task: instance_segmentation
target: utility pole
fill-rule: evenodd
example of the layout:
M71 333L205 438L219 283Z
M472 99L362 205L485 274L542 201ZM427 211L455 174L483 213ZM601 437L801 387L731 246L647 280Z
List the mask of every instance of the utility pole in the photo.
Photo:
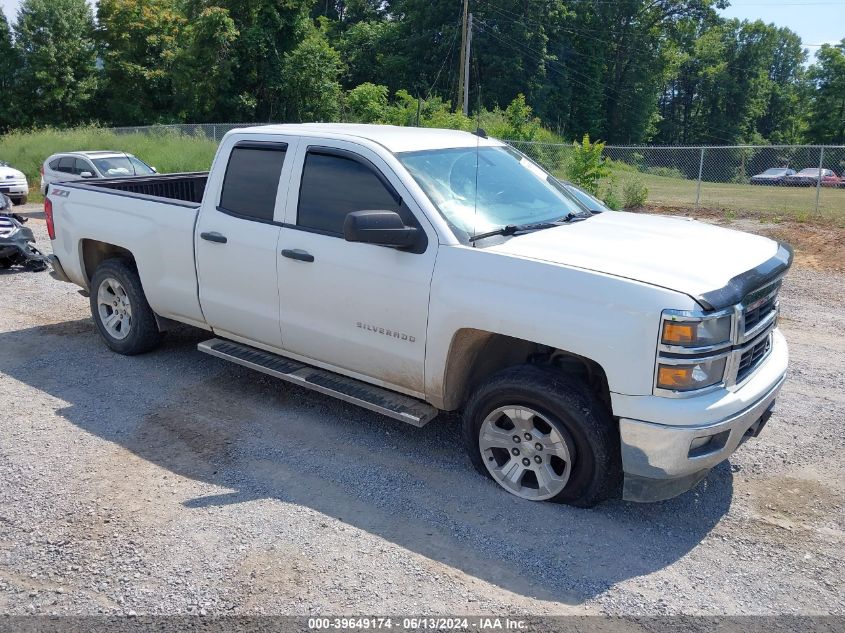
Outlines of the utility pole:
M467 30L468 18L468 10L469 0L464 0L463 5L463 13L461 31L461 38L460 61L458 76L458 90L456 102L456 109L463 99L464 87L464 71L466 56Z
M464 76L463 83L463 114L468 117L469 87L469 80L472 38L473 18L472 13L469 13L468 20L466 40L466 50L464 67L463 72Z

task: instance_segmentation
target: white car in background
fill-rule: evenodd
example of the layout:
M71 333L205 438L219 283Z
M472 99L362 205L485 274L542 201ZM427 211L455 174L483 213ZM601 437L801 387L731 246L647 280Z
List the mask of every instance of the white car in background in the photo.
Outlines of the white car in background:
M0 194L4 194L12 200L14 204L26 204L29 191L29 186L25 174L19 170L13 168L7 162L0 160Z
M120 178L134 176L148 176L156 173L156 169L133 155L124 152L110 151L79 151L53 154L44 161L41 168L41 194L46 194L48 186L52 183L83 179L112 178Z

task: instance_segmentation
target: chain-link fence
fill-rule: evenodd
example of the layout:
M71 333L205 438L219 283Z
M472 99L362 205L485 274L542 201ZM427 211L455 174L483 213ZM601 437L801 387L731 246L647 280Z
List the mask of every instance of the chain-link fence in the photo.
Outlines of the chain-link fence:
M777 146L605 146L604 155L609 161L609 175L599 183L599 195L625 208L637 206L672 209L710 209L739 214L750 213L774 218L785 217L801 220L812 216L845 219L845 146ZM261 124L255 123L217 123L162 125L113 128L116 133L179 134L206 138L218 143L229 130ZM559 177L569 178L574 149L572 145L513 141L507 141Z
M202 136L219 143L227 132L233 129L263 125L267 123L215 123L213 124L167 124L144 126L131 126L110 128L112 131L118 134L182 134L194 137Z
M750 213L801 220L814 215L845 219L845 146L712 146L706 147L646 146L605 146L604 155L608 160L609 175L600 182L600 196L613 198L623 206L644 206L637 203L644 197L648 207L685 209L713 209L741 214ZM570 145L548 144L512 141L512 145L530 156L556 175L569 178L574 148Z

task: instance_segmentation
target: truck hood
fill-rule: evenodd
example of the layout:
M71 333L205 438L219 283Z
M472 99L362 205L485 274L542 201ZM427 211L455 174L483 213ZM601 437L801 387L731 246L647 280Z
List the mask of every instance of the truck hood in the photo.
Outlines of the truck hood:
M0 183L1 183L7 180L17 180L24 179L25 175L20 171L16 169L9 167L0 166Z
M749 291L787 269L791 262L791 250L770 239L678 217L618 212L605 212L585 220L514 237L489 249L504 254L586 269L639 281L690 295L705 307L717 308L737 302Z

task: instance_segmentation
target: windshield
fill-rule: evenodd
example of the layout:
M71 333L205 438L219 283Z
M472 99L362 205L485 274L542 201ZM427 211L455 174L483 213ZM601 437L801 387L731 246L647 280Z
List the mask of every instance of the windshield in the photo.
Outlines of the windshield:
M10 165L8 162L1 160L0 161L0 167L9 167Z
M787 170L782 168L770 168L770 169L765 170L764 175L781 175L785 174Z
M452 227L464 235L459 237L471 236L513 225L535 224L556 221L570 214L584 213L585 209L569 195L555 179L517 151L507 146L487 146L428 150L398 154L399 159Z
M575 197L579 202L592 211L600 211L598 212L610 211L610 208L597 198L586 191L568 182L562 182L567 191Z
M131 155L127 155L105 158L93 159L94 164L100 173L106 177L116 177L138 175L150 175L155 173L152 168L142 161Z

